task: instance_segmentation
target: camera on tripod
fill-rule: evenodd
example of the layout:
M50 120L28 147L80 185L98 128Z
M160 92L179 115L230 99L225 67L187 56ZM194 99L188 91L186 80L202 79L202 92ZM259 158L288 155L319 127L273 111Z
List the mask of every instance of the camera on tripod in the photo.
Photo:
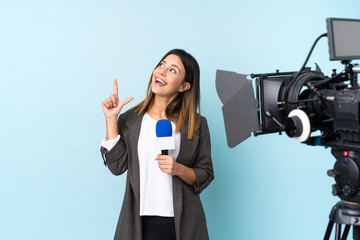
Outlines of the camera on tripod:
M219 97L223 104L222 108L228 145L232 148L248 138L253 133L255 137L264 134L285 132L288 136L308 145L330 147L336 160L334 168L328 171L328 175L334 178L336 183L332 186L332 193L341 199L340 207L334 207L325 239L329 238L333 222L337 223L337 234L339 238L341 224L360 226L360 87L358 83L358 75L360 68L359 64L353 64L351 60L360 59L360 20L350 19L327 18L327 33L320 35L314 43L302 67L297 72L282 72L251 74L250 77L255 80L255 92L252 80L248 79L248 75L221 70L217 70L216 77L216 86ZM344 65L344 69L340 72L333 71L331 76L325 76L318 66L313 70L306 67L308 61L314 48L319 40L327 35L331 61L338 60ZM354 230L354 238L360 239L360 227ZM343 240L347 235L349 229L344 229ZM350 208L352 212L348 217L344 217ZM316 132L322 133L316 137L311 135Z

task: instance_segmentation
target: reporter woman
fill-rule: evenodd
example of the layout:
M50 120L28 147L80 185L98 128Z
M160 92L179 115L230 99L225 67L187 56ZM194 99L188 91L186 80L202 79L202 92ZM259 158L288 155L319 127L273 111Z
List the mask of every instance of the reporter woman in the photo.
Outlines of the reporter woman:
M117 81L114 79L114 92L109 98L102 102L102 106L106 121L107 138L102 143L101 152L105 163L113 174L119 175L127 171L126 189L122 207L118 222L114 239L129 240L204 240L209 239L207 229L205 215L199 195L210 183L214 178L209 131L206 119L199 114L200 102L200 72L198 63L190 54L180 49L175 49L170 51L162 58L153 71L148 84L146 98L134 107L118 117L123 106L134 98L119 101ZM169 119L172 124L175 141L175 150L170 150L168 155L160 155L161 151L158 147L155 131L156 122L161 119ZM109 204L114 204L114 200L110 200Z

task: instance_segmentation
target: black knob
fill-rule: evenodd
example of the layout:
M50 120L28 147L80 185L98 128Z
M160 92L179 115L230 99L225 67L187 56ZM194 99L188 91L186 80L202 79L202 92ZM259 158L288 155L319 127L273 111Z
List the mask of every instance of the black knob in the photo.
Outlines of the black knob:
M331 169L327 171L327 175L330 177L334 177L334 178L340 175L336 170L332 169Z
M343 191L344 196L350 196L354 194L355 193L355 189L351 183L349 183L342 188L342 193Z
M332 192L333 196L337 196L341 194L341 188L338 186L340 185L334 184L332 186Z

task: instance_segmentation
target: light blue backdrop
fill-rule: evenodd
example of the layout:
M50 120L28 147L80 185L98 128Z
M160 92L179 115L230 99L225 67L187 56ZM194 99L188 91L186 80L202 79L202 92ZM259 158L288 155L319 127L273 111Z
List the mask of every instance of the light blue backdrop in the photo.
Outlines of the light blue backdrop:
M315 38L326 31L325 19L329 17L360 18L360 2L356 0L328 0L218 1L68 1L0 1L0 78L1 84L0 153L0 239L112 239L115 229L123 197L126 176L115 177L104 167L99 152L100 141L105 137L105 123L100 103L112 93L112 78L118 78L120 98L132 96L136 99L125 110L144 98L147 83L153 68L164 53L173 48L184 48L196 57L201 67L201 112L207 117L211 133L215 180L201 195L206 213L210 237L215 240L232 239L321 239L324 234L331 208L339 199L331 195L333 180L326 176L326 170L332 168L334 161L329 150L302 145L285 136L269 135L250 139L233 149L227 147L220 101L215 90L215 69L231 70L241 73L259 73L276 71L295 71L300 68ZM329 61L327 39L321 39L307 66L313 66L316 61L328 76L333 68L342 69L341 63Z

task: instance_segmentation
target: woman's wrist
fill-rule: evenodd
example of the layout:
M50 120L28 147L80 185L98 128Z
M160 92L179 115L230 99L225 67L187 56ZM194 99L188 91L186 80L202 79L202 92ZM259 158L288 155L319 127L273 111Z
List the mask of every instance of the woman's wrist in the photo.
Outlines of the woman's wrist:
M186 166L182 164L178 163L175 164L177 164L177 168L176 173L175 175L179 177L181 179L188 184L192 186L196 184L196 175L193 169Z
M117 137L119 133L118 132L117 121L117 117L113 117L111 118L106 118L106 126L107 136L107 140L113 139Z
M105 115L105 118L106 122L111 121L117 121L117 115L113 116L107 117Z

